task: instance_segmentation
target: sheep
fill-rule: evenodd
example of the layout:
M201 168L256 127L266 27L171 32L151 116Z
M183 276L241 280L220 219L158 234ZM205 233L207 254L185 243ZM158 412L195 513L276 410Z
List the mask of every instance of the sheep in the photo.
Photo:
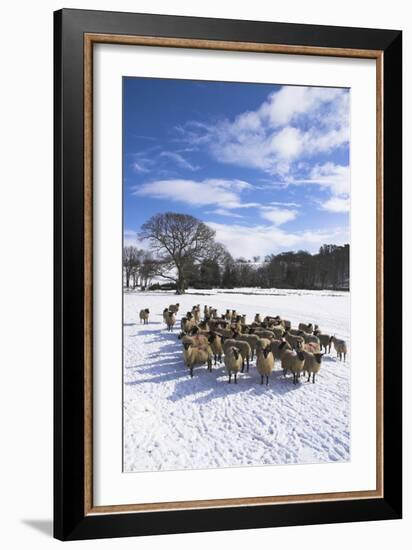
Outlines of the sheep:
M228 374L229 378L228 382L230 385L231 381L232 374L234 374L234 383L237 384L237 376L241 369L243 370L243 359L241 354L238 348L234 346L229 346L226 351L224 359L225 364Z
M193 377L193 370L194 366L206 364L210 372L212 369L212 359L213 355L209 345L208 344L195 346L189 342L184 344L183 356L185 364L190 370L190 377Z
M208 331L210 330L209 324L207 320L202 320L204 321L200 321L198 327L203 330Z
M303 351L306 351L312 353L320 353L321 351L321 349L320 344L319 344L315 342L307 342L309 343L305 343L303 347Z
M163 319L165 323L167 323L167 319L170 311L168 308L165 308L163 311Z
M305 343L315 343L319 345L320 345L320 342L319 337L313 334L309 334L304 332L303 331L301 335L303 338Z
M299 323L298 328L304 332L311 334L313 333L313 327L312 323L307 324L303 323Z
M283 326L279 325L280 326L273 326L269 329L273 332L275 338L281 338L283 337L285 333L285 328L284 330Z
M290 320L283 319L282 322L282 324L286 331L290 330L292 325Z
M173 328L176 322L176 318L174 313L173 312L169 312L166 320L167 330L170 332L174 331L173 330Z
M260 338L260 336L256 344L256 353L260 350L265 348L269 345L271 345L271 340L264 338Z
M170 305L169 304L169 308L168 308L171 312L176 314L179 310L180 304L178 303Z
M255 355L256 351L257 342L259 341L259 337L257 335L251 334L244 334L234 333L234 336L235 340L239 340L246 341L250 345L251 351L251 360L253 360Z
M197 307L199 306L193 306L192 311L193 317L196 323L199 323L201 318L200 311L201 310Z
M330 353L331 348L330 335L326 334L320 334L316 335L318 336L320 342L321 348L325 348L325 352Z
M293 383L296 384L299 378L304 366L305 358L303 351L296 351L286 350L283 354L281 358L281 366L283 370L284 376L289 371L291 371L293 375Z
M237 332L242 333L244 327L243 326L240 320L240 316L239 319L236 320L236 322L231 324L231 328L232 330Z
M178 337L181 341L184 346L185 343L189 343L195 346L204 345L208 344L208 336L202 334L200 335L192 335L192 336L182 333L180 333Z
M215 317L216 319L218 315L217 313L217 309L215 308L211 308L210 311L210 317L214 319Z
M303 331L299 329L295 329L291 328L291 329L286 332L288 332L292 335L297 336L301 336Z
M261 322L261 317L259 313L257 313L254 318L254 322L258 324L261 324L262 320Z
M240 320L242 325L245 326L246 324L246 314L244 314L242 315Z
M342 361L342 357L346 363L347 346L345 341L341 339L337 339L334 335L330 338L330 342L333 343L335 349L337 353L337 356L340 361Z
M305 351L303 351L305 358L304 366L303 370L308 373L308 377L307 381L310 382L310 377L312 373L312 382L315 383L315 375L319 372L321 365L323 353L312 353Z
M147 324L148 324L149 320L149 316L150 312L148 308L140 310L139 316L140 318L140 323Z
M181 320L181 329L184 333L188 333L192 330L195 325L194 321L187 318L188 317L183 317Z
M294 350L303 346L304 340L302 336L297 336L293 335L288 332L286 332L284 337L292 347Z
M210 332L209 330L202 329L198 328L200 327L196 325L194 326L193 326L189 333L189 335L193 336L194 335L204 335L209 336Z
M224 338L232 338L233 334L233 330L231 329L216 328L215 331L217 334Z
M273 324L278 325L281 323L281 319L279 316L273 317L275 316L266 316L263 321L264 323L269 324Z
M271 350L271 346L270 345L263 349L259 349L257 354L256 367L258 371L261 376L261 385L264 381L264 377L266 377L266 386L269 382L269 374L273 371L274 367L274 357Z
M243 340L236 340L231 338L229 339L225 339L223 343L223 348L225 355L230 347L234 347L238 348L241 354L242 358L242 372L244 371L245 363L245 359L246 361L247 372L249 372L250 361L251 353L251 348L248 342Z
M204 318L206 318L210 317L210 307L206 305L204 307Z
M252 329L252 334L255 334L259 336L260 338L273 339L275 336L274 332L267 329Z
M238 317L236 310L232 310L231 316L231 320L232 322L237 321L237 317Z
M277 340L272 340L271 345L271 350L273 355L275 359L281 360L283 353L287 350L291 350L292 348L288 342L286 340L282 339L283 340L275 339Z
M214 362L215 366L217 363L217 359L221 364L223 352L222 338L217 334L213 332L208 336L208 341L212 350L214 357Z
M224 313L224 318L229 321L231 320L231 311L228 309L227 308L225 315Z

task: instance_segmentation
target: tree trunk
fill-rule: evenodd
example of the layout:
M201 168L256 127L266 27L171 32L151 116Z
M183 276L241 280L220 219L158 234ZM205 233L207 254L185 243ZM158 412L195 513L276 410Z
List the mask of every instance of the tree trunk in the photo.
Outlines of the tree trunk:
M180 269L178 269L178 278L177 283L176 294L180 295L185 293L185 279L183 273L184 272Z

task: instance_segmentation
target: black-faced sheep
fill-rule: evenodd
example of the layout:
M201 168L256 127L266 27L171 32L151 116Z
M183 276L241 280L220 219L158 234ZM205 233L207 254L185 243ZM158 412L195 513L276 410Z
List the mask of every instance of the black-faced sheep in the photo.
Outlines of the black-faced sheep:
M213 332L212 332L208 338L208 340L214 356L214 363L216 366L217 360L220 362L222 361L222 356L224 352L222 342L222 338L217 334Z
M274 368L274 357L271 350L271 346L270 345L265 348L259 350L257 354L256 367L261 377L261 384L265 383L264 382L264 377L266 377L266 386L269 382L269 376Z
M313 327L312 323L307 324L303 323L299 323L298 328L298 329L310 334L313 333Z
M209 345L208 344L195 346L190 343L184 343L183 356L185 364L190 370L190 376L193 377L193 369L195 366L202 365L206 364L210 372L212 369L212 359L213 355Z
M148 324L149 320L149 316L150 312L148 308L140 310L139 316L140 318L140 323L147 324Z
M170 332L174 331L173 330L173 328L176 322L176 318L174 313L173 312L169 312L167 317L166 320L167 330Z
M163 319L165 323L167 322L167 318L170 310L167 308L166 307L163 311Z
M235 333L234 336L235 340L242 340L248 342L250 346L251 350L251 360L253 360L255 355L256 351L257 342L259 341L259 337L257 335L251 334L243 334Z
M311 353L303 350L304 358L305 356L304 366L303 370L308 373L308 381L310 381L310 377L312 373L312 382L315 383L315 376L319 371L321 367L322 358L323 354L321 353Z
M234 347L238 348L241 354L242 358L242 373L244 370L246 360L247 372L249 372L250 359L251 355L251 350L250 346L248 342L243 340L236 340L231 338L229 339L225 339L223 343L223 349L225 354L230 347Z
M304 367L305 357L303 351L294 351L286 350L283 354L281 360L281 366L283 370L285 376L289 370L293 375L293 383L296 384L299 379Z
M304 342L304 340L302 336L297 336L293 335L288 332L286 332L284 337L286 339L293 349L299 349L303 346Z
M275 359L280 360L281 360L283 353L287 350L291 350L292 348L288 342L284 339L278 340L280 339L276 339L271 342L271 350L273 355Z
M241 354L238 348L234 346L231 346L227 348L224 359L225 364L229 377L228 382L230 385L231 381L232 374L234 375L234 379L235 385L237 382L237 374L241 371L243 363L243 359Z

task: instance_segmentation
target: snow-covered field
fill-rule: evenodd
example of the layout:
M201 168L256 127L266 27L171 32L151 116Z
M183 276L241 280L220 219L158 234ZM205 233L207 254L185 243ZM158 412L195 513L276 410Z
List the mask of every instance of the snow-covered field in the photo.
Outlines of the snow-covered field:
M171 292L128 292L124 294L124 471L129 472L262 465L346 461L350 460L350 293L337 291L267 290L246 288L233 291L191 291L180 297ZM269 386L260 385L260 379L253 362L249 373L241 374L237 385L228 383L224 365L217 365L210 374L205 367L196 367L192 379L183 363L177 325L173 334L166 332L162 317L162 309L175 302L182 304L177 319L196 304L208 304L222 312L229 308L247 314L247 322L252 321L256 311L264 315L279 315L292 321L293 327L301 321L317 323L323 331L348 340L349 352L346 363L337 362L334 350L323 358L323 364L315 384L306 382L306 376L296 387L289 376L285 379L279 365L271 376ZM149 325L139 325L139 310L148 307L151 313Z

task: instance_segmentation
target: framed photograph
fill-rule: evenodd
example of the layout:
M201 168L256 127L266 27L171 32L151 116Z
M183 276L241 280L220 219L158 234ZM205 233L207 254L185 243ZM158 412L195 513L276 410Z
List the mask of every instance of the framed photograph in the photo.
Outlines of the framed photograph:
M396 31L64 9L55 13L55 454L54 533L61 540L130 536L401 518L402 511L401 232L401 165L402 32Z

